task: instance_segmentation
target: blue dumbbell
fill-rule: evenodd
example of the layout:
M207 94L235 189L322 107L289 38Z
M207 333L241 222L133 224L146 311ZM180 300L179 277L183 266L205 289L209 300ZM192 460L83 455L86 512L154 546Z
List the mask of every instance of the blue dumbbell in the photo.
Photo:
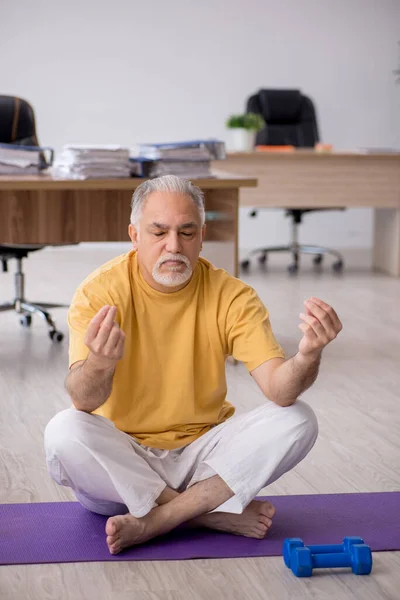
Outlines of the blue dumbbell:
M351 546L355 544L364 544L364 540L362 538L353 536L344 537L343 543L335 545L313 545L307 546L312 554L327 554L349 552ZM291 568L291 555L294 548L301 548L305 546L303 541L299 538L285 538L283 546L283 556L285 564L288 568Z
M351 545L348 552L337 552L331 553L313 554L310 548L304 547L298 547L293 549L291 556L291 571L298 577L310 577L314 568L351 567L354 574L361 575L366 575L370 573L372 569L372 556L370 547L365 544L355 544Z

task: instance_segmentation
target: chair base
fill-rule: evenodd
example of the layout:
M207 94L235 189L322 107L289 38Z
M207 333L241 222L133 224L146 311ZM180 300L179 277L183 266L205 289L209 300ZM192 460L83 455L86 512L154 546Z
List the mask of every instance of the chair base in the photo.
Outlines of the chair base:
M14 310L17 314L21 315L20 320L21 325L25 327L30 327L32 319L32 315L37 314L44 320L45 320L49 328L49 337L54 341L60 342L64 338L64 334L57 330L55 322L47 309L56 308L68 308L68 305L52 303L45 303L43 302L33 303L20 299L16 299L12 302L0 304L0 312Z
M256 249L250 252L249 258L242 261L241 264L242 269L247 270L250 265L250 257L254 255L259 255L258 260L260 264L265 264L269 253L272 252L288 252L292 254L293 259L293 263L288 266L288 270L293 273L298 271L301 254L309 254L315 256L314 263L319 265L322 261L324 255L330 255L336 258L336 260L332 267L335 272L341 272L344 265L344 260L342 255L335 250L320 246L312 245L307 245L294 243L284 246L276 246Z
M32 303L25 300L25 276L22 266L22 261L33 248L22 248L12 252L9 248L5 252L0 245L0 258L3 263L3 270L7 272L7 261L13 258L17 260L17 269L14 275L14 301L2 304L0 304L0 312L13 310L20 315L20 322L23 327L31 327L32 315L36 314L46 321L49 328L49 337L54 341L60 342L64 338L64 334L56 329L55 323L47 309L56 308L68 308L68 305L42 302ZM37 246L33 249L38 251L41 247Z

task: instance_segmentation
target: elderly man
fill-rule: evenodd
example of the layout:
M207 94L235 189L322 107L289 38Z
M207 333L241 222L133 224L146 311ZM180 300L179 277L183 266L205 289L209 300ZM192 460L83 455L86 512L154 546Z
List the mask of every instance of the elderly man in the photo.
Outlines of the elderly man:
M165 533L184 523L262 539L270 529L275 509L271 503L253 500L258 492L298 464L311 449L317 436L317 421L310 407L296 398L316 381L322 350L341 331L341 323L333 308L315 297L307 301L299 326L303 333L296 356L287 360L271 329L268 313L253 288L199 257L205 232L205 217L202 192L191 183L170 175L142 183L133 194L130 234L134 250L108 262L85 279L76 292L69 313L70 339L70 366L65 385L74 406L56 415L46 428L45 443L48 469L54 481L71 488L84 508L110 517L106 523L107 544L112 554ZM229 355L244 363L268 400L244 415L234 415L234 407L226 401L225 361Z

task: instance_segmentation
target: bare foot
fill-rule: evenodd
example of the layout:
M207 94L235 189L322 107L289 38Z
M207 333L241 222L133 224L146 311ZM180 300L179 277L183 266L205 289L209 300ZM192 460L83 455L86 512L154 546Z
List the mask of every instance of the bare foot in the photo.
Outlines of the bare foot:
M107 543L109 550L111 554L116 554L126 547L144 542L150 539L151 535L146 535L145 518L137 518L128 513L126 515L110 517L107 521L106 525Z
M253 500L250 503L241 514L218 512L209 513L188 522L192 526L201 526L248 537L262 539L267 535L268 531L272 524L272 519L275 513L275 508L270 502Z
M107 545L111 554L117 554L125 548L145 542L161 534L168 532L182 522L181 518L170 519L168 504L152 509L145 517L137 518L130 514L111 517L106 522ZM203 515L188 522L190 526L202 526L243 536L261 539L265 536L272 524L272 518L275 513L275 508L270 502L253 500L241 514L236 514L219 512Z

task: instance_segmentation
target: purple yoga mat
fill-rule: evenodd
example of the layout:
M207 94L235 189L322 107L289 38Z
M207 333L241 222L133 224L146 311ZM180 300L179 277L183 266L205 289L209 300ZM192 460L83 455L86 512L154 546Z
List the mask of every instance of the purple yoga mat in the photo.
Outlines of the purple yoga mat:
M281 555L283 540L287 537L301 537L306 544L340 543L345 535L360 536L375 551L400 549L400 492L379 493L311 495L276 496L267 498L275 504L277 510L272 529L264 540L259 540L203 529L191 529L179 528L169 534L146 543L129 549L116 556L110 555L106 545L104 529L107 518L88 511L75 502L0 505L0 564L19 564L106 561L156 560L174 560L200 558L252 557Z

